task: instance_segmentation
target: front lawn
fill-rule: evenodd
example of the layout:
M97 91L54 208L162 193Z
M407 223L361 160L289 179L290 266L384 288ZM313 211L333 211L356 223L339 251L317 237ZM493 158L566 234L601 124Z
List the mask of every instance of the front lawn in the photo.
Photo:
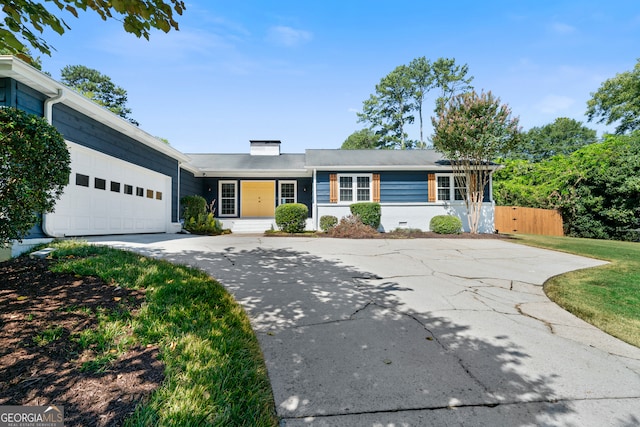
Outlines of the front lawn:
M610 334L640 348L640 243L575 238L525 235L517 235L515 241L538 247L552 249L608 261L610 264L599 267L571 272L550 279L544 286L545 291L551 299L570 312Z
M118 379L137 368L140 359L129 357L134 349L154 349L161 362L159 375L165 379L125 422L125 426L249 425L274 427L277 423L271 389L260 348L245 312L223 287L201 271L152 259L130 252L67 241L59 243L49 267L51 271L65 275L78 283L92 283L91 278L105 284L88 289L85 285L81 295L75 295L74 285L48 285L57 274L42 275L33 294L14 298L15 304L37 300L46 288L66 294L62 302L65 306L55 310L63 315L87 319L82 325L66 330L63 323L45 327L24 350L31 353L40 348L55 352L57 340L65 339L69 350L64 352L65 366L99 379L106 375ZM29 382L32 387L46 387L52 380L52 375L47 381ZM91 395L91 400L109 399L97 392ZM26 318L25 324L39 320ZM141 396L135 395L127 398L139 400ZM118 293L118 289L135 294ZM116 293L105 297L113 288ZM103 289L96 293L90 289ZM110 302L114 307L104 307Z

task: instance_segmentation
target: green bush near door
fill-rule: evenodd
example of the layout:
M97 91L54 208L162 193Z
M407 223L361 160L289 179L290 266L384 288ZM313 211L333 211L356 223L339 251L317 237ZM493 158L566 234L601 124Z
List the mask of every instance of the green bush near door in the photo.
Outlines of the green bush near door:
M298 203L286 203L288 204L283 204L277 207L275 211L275 218L276 224L280 230L289 233L300 233L304 232L306 225L306 220L308 216L308 208L306 205Z

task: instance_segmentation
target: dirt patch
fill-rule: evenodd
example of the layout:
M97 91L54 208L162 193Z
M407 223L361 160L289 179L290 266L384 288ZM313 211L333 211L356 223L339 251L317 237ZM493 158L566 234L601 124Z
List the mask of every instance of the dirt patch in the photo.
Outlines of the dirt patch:
M104 372L82 372L82 363L95 357L92 347L83 348L78 339L80 332L97 327L97 311L105 313L117 310L134 312L144 300L144 291L124 289L108 284L97 278L52 273L47 266L54 261L21 257L0 263L0 405L45 405L52 404L65 406L65 426L118 426L163 380L163 365L158 359L158 349L154 347L132 349L107 366Z

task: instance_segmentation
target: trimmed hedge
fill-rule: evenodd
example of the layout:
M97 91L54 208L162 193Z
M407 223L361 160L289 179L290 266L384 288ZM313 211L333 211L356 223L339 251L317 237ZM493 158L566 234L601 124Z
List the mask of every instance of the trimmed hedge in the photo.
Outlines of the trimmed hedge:
M381 214L381 208L379 203L375 202L362 202L358 203L350 204L350 210L353 215L359 216L363 224L367 225L377 230L380 226Z
M278 227L281 230L288 233L299 233L304 232L306 225L306 220L308 216L308 209L306 205L298 203L286 203L288 204L283 204L277 207L275 211L275 220Z
M462 221L458 218L453 216L447 215L439 215L433 217L430 222L430 230L438 234L457 234L461 233L462 225Z
M332 228L338 224L338 220L337 217L330 215L325 215L321 217L320 218L320 229L325 232L329 231Z

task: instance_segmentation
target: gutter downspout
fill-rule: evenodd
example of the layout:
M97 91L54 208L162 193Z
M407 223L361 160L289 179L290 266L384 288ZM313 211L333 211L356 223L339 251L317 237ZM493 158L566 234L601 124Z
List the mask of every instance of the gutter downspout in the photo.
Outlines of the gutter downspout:
M56 95L48 98L44 101L43 112L45 120L52 126L52 115L53 105L57 103L62 102L65 98L64 94L63 89L58 89ZM43 212L42 217L42 230L45 235L52 237L65 237L63 236L56 236L51 233L47 231L47 214Z
M57 95L49 98L44 101L44 117L50 125L52 123L52 113L53 105L57 103L62 102L65 98L64 94L63 89L57 89Z
M182 162L178 161L177 172L177 207L176 214L177 222L180 223L180 202L181 174L181 166Z
M318 210L317 201L317 169L314 168L313 173L313 185L312 189L313 193L313 216L314 226L316 231L319 230Z

